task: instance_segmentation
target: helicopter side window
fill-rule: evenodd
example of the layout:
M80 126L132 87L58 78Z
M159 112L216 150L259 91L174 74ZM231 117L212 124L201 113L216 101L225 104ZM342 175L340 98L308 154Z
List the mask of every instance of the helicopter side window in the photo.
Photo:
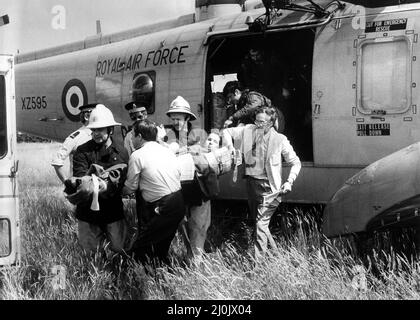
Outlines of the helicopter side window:
M411 99L411 65L409 41L405 37L401 37L379 42L374 40L368 40L360 44L359 51L358 94L358 108L361 113L370 114L380 111L383 113L403 113L407 111L409 107Z
M137 102L144 104L147 108L147 113L152 115L155 111L155 83L156 75L155 71L150 71L146 72L136 73L133 78L132 91L132 101Z
M0 158L3 158L7 153L7 127L6 106L6 97L5 78L4 76L0 76Z

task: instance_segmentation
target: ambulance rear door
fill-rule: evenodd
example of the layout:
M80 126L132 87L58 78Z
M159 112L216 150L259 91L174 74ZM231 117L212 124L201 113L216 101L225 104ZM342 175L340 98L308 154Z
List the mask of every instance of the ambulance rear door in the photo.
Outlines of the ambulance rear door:
M20 258L18 200L18 190L16 172L17 174L18 164L16 158L16 129L15 106L14 71L13 57L9 55L0 55L0 266L17 264Z

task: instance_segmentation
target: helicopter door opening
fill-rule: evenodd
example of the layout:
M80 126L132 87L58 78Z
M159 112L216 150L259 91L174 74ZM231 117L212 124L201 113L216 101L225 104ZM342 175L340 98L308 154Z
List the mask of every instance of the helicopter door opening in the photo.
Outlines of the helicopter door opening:
M280 109L285 118L285 128L283 132L288 138L302 161L313 162L312 121L311 95L312 63L314 39L314 29L306 29L302 30L287 31L261 35L240 35L217 37L211 39L208 52L206 86L207 90L206 127L207 131L223 128L223 123L235 110L235 106L228 106L222 93L226 82L239 80L243 88L262 93L271 100L272 105Z

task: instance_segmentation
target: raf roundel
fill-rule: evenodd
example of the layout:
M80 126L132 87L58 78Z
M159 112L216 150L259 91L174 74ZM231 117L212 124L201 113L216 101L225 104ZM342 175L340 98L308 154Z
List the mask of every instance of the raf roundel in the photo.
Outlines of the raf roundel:
M63 89L62 96L62 100L61 98L63 110L65 114L71 121L76 122L80 121L79 114L80 112L79 107L88 103L88 98L87 91L84 85L81 80L75 79L71 79L73 80L69 80Z

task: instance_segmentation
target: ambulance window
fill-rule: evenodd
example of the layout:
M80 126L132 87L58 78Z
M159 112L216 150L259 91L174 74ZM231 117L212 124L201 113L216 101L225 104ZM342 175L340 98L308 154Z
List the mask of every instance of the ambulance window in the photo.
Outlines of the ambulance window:
M6 155L7 151L7 128L6 107L6 97L5 78L4 76L0 76L0 158L4 157Z
M133 78L132 91L132 101L140 102L146 105L148 114L153 114L155 110L155 80L156 76L155 71L151 71L145 72L135 74Z
M11 232L10 228L10 224L8 219L0 219L0 257L4 257L9 256L11 252L10 237Z
M408 109L411 96L411 83L410 76L411 72L409 42L402 38L383 42L367 41L361 44L360 51L360 59L359 90L358 108L361 112L370 114L376 111L384 111L387 113L403 113Z

